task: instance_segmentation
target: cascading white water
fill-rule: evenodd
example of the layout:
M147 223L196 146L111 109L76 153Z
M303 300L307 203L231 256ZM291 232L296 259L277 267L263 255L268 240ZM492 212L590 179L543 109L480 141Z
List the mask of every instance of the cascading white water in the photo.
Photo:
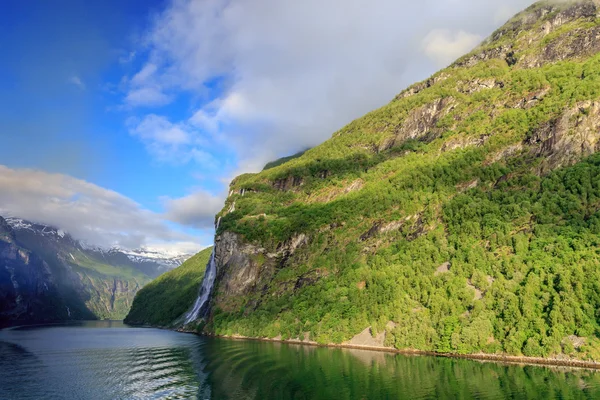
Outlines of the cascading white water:
M210 296L216 275L215 250L213 249L209 262L206 269L200 290L197 298L192 309L186 314L185 318L184 323L187 324L199 318L200 312L205 304L206 304Z
M192 309L185 315L184 324L188 324L202 316L200 313L204 311L205 313L204 305L208 302L214 283L216 275L215 248L214 246L207 266L199 293ZM216 224L215 230L218 230L221 218L219 217Z

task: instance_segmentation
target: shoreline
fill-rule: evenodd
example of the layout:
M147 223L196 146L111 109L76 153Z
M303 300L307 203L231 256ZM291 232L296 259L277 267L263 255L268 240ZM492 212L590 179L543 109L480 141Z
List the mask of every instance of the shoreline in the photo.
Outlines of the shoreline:
M199 336L241 341L254 341L298 345L315 347L362 350L409 356L412 355L427 356L471 360L485 362L494 362L500 364L523 365L551 367L563 367L594 370L600 370L600 362L566 359L547 358L480 353L470 354L445 353L408 349L403 350L387 347L368 346L349 344L320 344L316 342L291 339L286 340L274 338L266 338L248 337L240 335L220 335L202 334L192 331L188 331L177 329L174 330L181 333L193 334Z
M552 367L563 367L594 370L600 370L600 362L566 359L548 358L479 353L471 354L441 353L410 349L400 349L385 347L351 344L347 343L337 344L333 343L321 344L316 342L297 339L290 339L250 337L239 335L215 335L165 326L156 326L148 324L130 324L125 325L141 328L152 328L177 332L212 338L218 338L241 341L252 341L278 343L314 347L348 349L369 351L410 356L414 355L461 359L485 362L493 362L501 364L524 365ZM1 327L0 331L17 329L26 327L68 325L72 322L82 322L78 320L14 325Z
M290 339L250 337L239 335L215 335L165 326L156 326L148 324L126 324L121 320L91 320L95 321L106 321L121 322L131 327L160 329L206 337L242 341L253 341L288 344L315 347L361 350L403 355L414 355L461 359L486 362L493 362L501 364L524 365L552 367L563 367L593 370L600 370L600 362L566 359L519 356L515 356L499 354L478 353L472 354L442 353L410 349L400 349L385 347L351 344L347 343L337 344L333 343L323 344L311 341L296 339ZM69 322L73 323L82 322L81 320L70 320L66 321L25 324L18 324L0 327L0 331L6 331L29 327L46 326L69 325Z

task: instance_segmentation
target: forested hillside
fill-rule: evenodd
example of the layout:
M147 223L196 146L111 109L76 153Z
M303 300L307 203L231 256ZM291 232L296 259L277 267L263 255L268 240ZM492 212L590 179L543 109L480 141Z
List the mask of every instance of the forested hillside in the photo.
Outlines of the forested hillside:
M347 125L318 147L269 164L261 173L237 176L221 213L215 240L217 275L206 321L196 325L203 333L302 340L320 343L370 344L405 349L465 354L482 352L509 355L600 360L600 154L595 154L600 148L600 9L596 0L540 1L516 16L472 52L425 81L405 89L388 104ZM186 309L183 305L172 313L160 305L156 325L175 320ZM192 288L189 292L188 308L193 303Z

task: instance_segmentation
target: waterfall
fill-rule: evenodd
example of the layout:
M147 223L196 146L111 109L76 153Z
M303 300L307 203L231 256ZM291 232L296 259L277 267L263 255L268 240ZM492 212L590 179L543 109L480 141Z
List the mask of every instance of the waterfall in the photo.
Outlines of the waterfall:
M210 296L216 275L215 249L213 249L209 262L207 266L199 293L193 307L185 316L184 324L187 324L197 319L201 316L201 311L207 311L202 309L208 301Z
M197 298L192 309L185 315L184 324L188 324L193 321L205 315L207 310L205 306L208 302L214 283L216 276L216 271L215 252L216 246L214 246L204 276ZM218 230L221 218L219 216L214 230Z

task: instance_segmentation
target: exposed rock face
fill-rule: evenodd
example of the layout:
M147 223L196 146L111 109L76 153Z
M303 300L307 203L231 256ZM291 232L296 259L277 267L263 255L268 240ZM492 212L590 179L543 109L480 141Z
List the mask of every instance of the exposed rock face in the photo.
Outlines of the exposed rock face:
M296 187L302 185L303 181L304 180L300 177L292 176L288 176L287 178L276 180L273 184L274 188L281 191L287 191L291 190Z
M523 144L519 143L514 145L509 146L496 153L490 155L483 165L489 165L495 162L512 157L520 153L524 148Z
M466 285L468 289L472 290L474 294L474 300L481 300L483 297L483 292L478 288L472 284L470 280L468 280Z
M519 65L526 68L538 67L549 62L556 62L572 58L576 58L588 56L597 53L600 49L600 27L585 29L580 29L572 31L560 36L551 42L538 53L527 57L522 60Z
M554 32L564 25L577 20L588 20L592 21L598 16L598 4L596 0L586 0L588 1L568 2L570 1L541 3L536 4L519 14L503 27L497 31L479 48L455 63L454 67L472 67L480 62L492 59L501 59L506 61L508 65L516 65L529 68L539 66L545 63L559 61L564 59L588 55L598 51L597 28L590 29L585 32L569 32L558 37L538 51L521 59L516 51L535 43ZM508 38L513 39L516 42L493 47L488 47L492 44ZM544 21L537 30L536 25L540 21Z
M473 179L473 180L466 182L461 183L457 185L456 186L456 187L459 192L463 192L474 188L478 186L479 184L479 179Z
M386 325L384 330L381 331L374 335L371 326L365 329L350 340L343 344L357 347L374 348L381 348L385 347L385 341L387 333L392 331L396 326L395 322L389 321Z
M397 146L410 139L419 140L425 142L431 142L441 135L442 130L437 127L437 123L452 110L455 103L454 99L450 97L437 99L433 102L412 111L402 124L396 131L394 136L385 140L379 147L379 151L383 151L393 147Z
M451 266L449 262L444 262L446 263L441 264L436 270L434 274L437 275L445 274L449 272Z
M560 118L547 123L535 131L526 141L526 145L531 146L531 152L537 156L542 156L544 160L540 168L540 174L561 166L571 165L584 157L592 154L600 149L599 143L600 137L600 103L588 101L578 104L573 108L566 111Z
M368 231L361 235L360 240L364 241L374 237L380 234L383 234L399 230L400 229L412 220L418 218L418 216L409 216L401 220L387 223L379 222L375 223Z
M549 86L544 88L531 92L514 104L510 105L515 108L525 109L529 109L535 106L547 95L550 90Z
M385 331L378 333L374 338L371 332L371 327L365 329L360 333L344 344L362 347L384 347L385 337Z
M236 296L246 295L250 293L261 293L264 287L270 283L275 273L286 265L299 248L306 244L308 240L307 236L302 234L295 236L287 242L280 245L274 253L268 253L266 249L244 242L239 235L231 232L225 232L221 235L216 237L215 244L215 259L217 266L217 278L215 287L213 291L213 305L218 305L221 309L228 310L233 304L240 306L236 302ZM300 279L294 283L295 287L309 282ZM254 305L260 301L260 295L254 301Z
M98 313L98 308L110 315L122 315L123 310L129 310L136 293L141 287L139 283L133 280L132 281L116 278L111 279L93 280L89 281L89 286L93 287L93 292L91 296L91 301L88 301L88 306L93 311ZM89 292L89 288L85 286L80 289L84 292Z
M221 283L218 289L220 294L227 297L242 294L253 288L255 284L260 271L260 265L251 258L258 255L265 255L265 250L252 245L243 243L239 235L229 232L225 232L221 236L216 238L216 249L215 258L217 265L217 274L218 278Z

